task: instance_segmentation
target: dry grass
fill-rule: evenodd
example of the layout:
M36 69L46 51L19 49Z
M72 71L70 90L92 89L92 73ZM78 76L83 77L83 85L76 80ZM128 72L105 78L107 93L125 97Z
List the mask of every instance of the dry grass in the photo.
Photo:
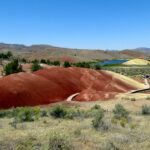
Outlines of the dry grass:
M33 145L34 146L30 150L36 149L37 150L47 150L49 135L52 132L62 133L69 138L72 145L70 149L79 150L109 150L115 147L121 150L146 150L150 149L150 128L149 124L150 120L150 116L144 116L140 114L142 104L146 104L150 106L150 101L145 99L141 101L137 99L135 101L131 101L130 98L128 100L124 99L120 100L90 103L89 104L85 103L78 107L72 106L75 109L88 109L96 103L100 104L104 108L108 110L112 110L117 103L121 103L127 108L129 107L131 111L130 116L129 122L125 124L125 128L120 125L120 121L112 122L113 115L112 111L105 112L105 117L104 119L108 126L109 127L107 131L100 130L96 131L92 126L92 122L93 117L91 118L87 118L79 117L72 120L64 119L55 119L49 116L50 117L39 118L39 120L33 122L21 123L17 124L17 129L13 128L9 123L13 120L5 118L0 120L0 150L15 150L18 145L25 141L27 145ZM27 143L27 139L31 139L29 143ZM26 150L29 149L26 145ZM137 109L132 109L135 107Z

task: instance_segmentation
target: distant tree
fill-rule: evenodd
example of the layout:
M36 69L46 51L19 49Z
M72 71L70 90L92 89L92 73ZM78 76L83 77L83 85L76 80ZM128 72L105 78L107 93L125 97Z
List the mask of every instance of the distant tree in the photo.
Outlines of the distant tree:
M99 65L95 65L94 68L96 70L101 70L101 66Z
M12 55L13 56L11 52L9 50L6 54L6 55L9 59Z
M23 57L20 61L23 63L27 63L27 60L24 58Z
M58 66L60 66L60 62L59 61L55 61L54 60L53 65Z
M0 58L4 59L8 59L12 56L13 56L11 52L9 51L6 53L0 53Z
M46 64L50 65L51 63L49 59L47 59Z
M32 63L39 63L39 60L35 59L30 62Z
M90 68L90 64L87 62L79 62L72 65L75 65L73 66L84 68Z
M13 61L7 64L4 68L5 75L7 75L15 73L22 72L23 70L22 71L22 67L23 66L19 65L18 59L14 59Z
M41 59L41 61L39 62L46 64L46 60L45 59Z
M71 67L71 64L67 61L65 61L63 65L63 67L68 68L66 67Z
M43 69L39 64L39 63L35 61L35 63L34 61L32 65L31 66L31 71L34 72L38 70Z

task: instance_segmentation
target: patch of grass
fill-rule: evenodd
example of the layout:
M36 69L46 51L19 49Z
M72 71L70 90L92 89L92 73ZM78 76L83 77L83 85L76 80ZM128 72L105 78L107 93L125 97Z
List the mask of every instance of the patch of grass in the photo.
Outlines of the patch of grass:
M55 132L51 132L49 135L49 139L48 148L47 150L71 150L72 148L71 142L70 141L68 137L67 137L63 134Z
M40 143L36 143L36 138L30 137L22 141L20 141L20 143L16 148L16 150L40 150L41 143L40 145Z

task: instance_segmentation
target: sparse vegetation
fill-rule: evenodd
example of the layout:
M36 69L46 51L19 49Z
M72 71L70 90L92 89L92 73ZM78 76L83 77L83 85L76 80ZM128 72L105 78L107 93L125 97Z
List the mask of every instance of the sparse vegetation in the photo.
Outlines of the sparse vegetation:
M114 117L115 118L117 119L128 118L129 112L120 104L115 105L115 108L113 109Z
M63 65L63 67L67 68L72 66L71 65L68 61L65 61Z
M37 150L41 149L48 150L67 150L76 149L80 150L91 149L114 149L116 150L137 149L137 150L144 146L145 150L148 149L148 145L149 137L148 139L150 133L148 129L149 125L146 123L148 118L134 113L130 113L133 119L129 121L130 118L126 114L125 108L117 105L115 106L114 110L116 110L114 115L111 111L109 112L104 110L101 106L96 104L93 107L86 110L82 108L78 107L74 107L56 106L52 108L47 108L41 109L37 107L29 107L13 108L6 110L1 110L0 113L1 118L0 131L2 135L0 139L0 148L7 150L13 149L20 150ZM120 112L121 114L120 119L113 117ZM69 117L71 113L72 119L66 119L67 114ZM14 136L14 132L17 136ZM8 131L9 135L7 133Z
M131 98L131 101L136 101L136 99L135 98Z
M31 62L33 63L31 67L31 71L33 72L43 69L38 62L39 61L34 60L36 61Z
M52 131L49 135L49 140L48 149L46 150L71 150L72 144L71 146L71 142L70 142L68 137L67 137L61 133L53 132Z
M145 115L150 115L150 107L146 105L143 105L142 108L142 114Z
M9 51L6 53L0 53L0 58L4 59L8 59L14 55Z
M7 64L4 68L5 75L9 75L14 73L23 72L22 67L19 63L17 59L14 59L13 61Z

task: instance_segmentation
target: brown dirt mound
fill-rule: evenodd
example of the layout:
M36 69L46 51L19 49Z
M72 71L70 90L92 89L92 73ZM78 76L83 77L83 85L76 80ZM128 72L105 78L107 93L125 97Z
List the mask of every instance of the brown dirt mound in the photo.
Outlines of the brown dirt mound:
M66 100L66 98L75 93L81 93L74 99L79 101L102 100L108 99L114 97L115 93L120 93L132 90L138 88L129 84L114 77L110 74L105 71L98 71L90 69L79 68L73 67L68 68L56 67L50 67L52 68L37 71L32 74L30 73L20 73L14 74L4 77L0 79L0 108L7 108L21 106L32 106L52 103L55 102L62 101Z

